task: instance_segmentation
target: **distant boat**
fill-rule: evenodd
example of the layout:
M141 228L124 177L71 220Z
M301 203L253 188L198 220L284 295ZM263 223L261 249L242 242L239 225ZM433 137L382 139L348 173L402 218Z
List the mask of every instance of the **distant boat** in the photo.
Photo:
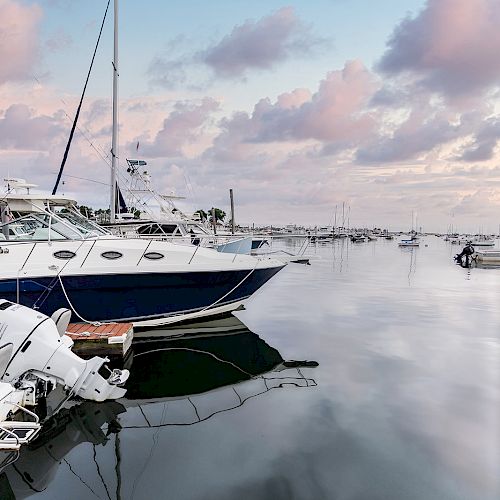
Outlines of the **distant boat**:
M398 244L399 247L419 247L419 240L414 235L413 237L409 239L405 239L401 240L400 241Z
M480 250L474 253L477 260L478 261L482 263L500 263L500 250L494 249L488 249L484 250Z
M357 234L353 234L351 237L351 242L355 243L359 243L366 242L368 238L368 237L363 235Z
M474 247L493 247L495 244L494 240L491 239L487 237L481 236L471 241Z

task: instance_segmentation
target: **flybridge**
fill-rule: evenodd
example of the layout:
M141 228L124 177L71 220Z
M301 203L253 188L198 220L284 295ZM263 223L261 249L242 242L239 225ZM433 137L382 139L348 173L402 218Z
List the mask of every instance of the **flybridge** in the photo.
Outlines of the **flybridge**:
M27 183L25 179L19 178L4 178L4 183L5 181L8 193L12 191L17 192L21 190L25 190L29 195L29 189L33 188L38 186L34 184Z

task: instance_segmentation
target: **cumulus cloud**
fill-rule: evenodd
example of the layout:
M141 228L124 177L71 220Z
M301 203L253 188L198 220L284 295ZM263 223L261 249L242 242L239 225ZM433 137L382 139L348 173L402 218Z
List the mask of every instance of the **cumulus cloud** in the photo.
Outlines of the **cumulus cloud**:
M151 157L174 157L182 155L184 146L199 139L203 131L203 127L207 122L211 116L219 107L219 103L213 99L206 97L200 103L186 102L179 102L175 104L174 110L170 114L163 122L162 128L158 131L155 137L152 141L140 140L142 154Z
M189 56L187 57L183 56L177 59L167 59L157 55L150 64L147 72L153 84L158 85L167 89L174 89L186 83L187 79L187 71Z
M272 14L257 21L247 21L243 24L234 27L231 33L225 36L220 42L204 51L200 56L201 60L213 69L217 76L227 78L242 77L249 69L270 69L276 64L297 55L307 54L318 42L298 18L292 7L284 7Z
M0 0L0 84L10 81L23 80L32 76L32 69L39 57L38 28L42 15L42 9L35 4L31 5L22 4L13 0Z
M366 105L377 86L374 76L358 61L348 61L342 70L332 71L320 83L318 90L313 94L304 89L299 89L280 95L274 104L268 99L261 99L255 106L251 116L243 112L234 114L232 118L221 121L222 132L215 142L212 152L221 159L226 158L231 161L236 158L229 154L229 149L233 149L240 144L304 141L311 140L336 145L342 148L351 147L371 134L374 128L375 122L370 112L366 110Z
M481 188L470 194L466 194L453 208L453 212L458 215L465 215L469 214L480 215L486 218L489 217L496 217L500 206L500 198L497 190L485 188Z
M202 50L191 51L182 47L192 42L184 37L178 37L169 43L164 55L154 57L148 69L148 74L154 84L170 89L196 81L205 81L200 86L206 86L210 78L199 74L200 69L209 68L216 78L229 79L242 79L252 70L271 70L278 64L290 59L310 54L315 48L326 43L326 40L314 36L309 28L297 16L292 7L283 7L277 11L258 20L248 20L242 24L234 27L231 32L214 44Z
M383 163L401 161L412 159L422 153L426 153L443 144L458 138L462 132L459 124L454 124L445 117L438 115L428 117L428 110L420 110L414 109L409 116L391 135L379 135L359 148L356 155L357 160L362 163Z
M13 104L6 110L4 115L0 120L0 147L5 148L28 150L47 150L56 138L57 139L64 130L62 123L62 117L59 112L52 116L42 115L35 116L28 106L21 104Z
M474 137L474 142L464 149L459 159L463 161L472 162L491 160L493 157L497 143L500 138L500 120L496 118L491 118L483 122L478 128L478 130Z
M388 47L377 67L383 72L390 75L410 74L424 87L454 97L482 91L499 82L500 76L500 31L498 27L500 23L500 11L497 0L428 0L424 9L414 17L407 17L396 27L388 43Z

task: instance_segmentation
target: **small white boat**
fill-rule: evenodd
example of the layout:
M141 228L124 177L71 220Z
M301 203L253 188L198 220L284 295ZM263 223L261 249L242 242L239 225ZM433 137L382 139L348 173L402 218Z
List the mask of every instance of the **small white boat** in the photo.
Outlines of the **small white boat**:
M40 398L44 398L59 384L66 388L69 396L73 394L88 400L101 401L123 397L126 391L122 387L129 375L128 370L108 369L106 365L108 359L97 356L85 361L70 350L74 342L65 334L72 312L67 309L60 309L50 318L40 312L0 298L0 306L1 342L10 348L4 352L3 364L0 379L4 383L26 392L22 401L23 406L35 406ZM0 397L5 396L4 401L6 405L15 395L5 387Z
M495 244L494 240L484 238L480 238L478 239L472 240L472 242L471 242L474 247L493 247Z
M354 243L360 243L365 242L367 241L367 237L363 235L357 234L355 234L351 236L351 242Z
M478 261L484 263L500 263L500 249L486 249L484 250L480 250L475 252L475 256Z
M58 323L44 315L20 305L0 299L0 336L2 343L0 347L0 451L18 451L22 445L31 442L40 431L39 417L26 407L34 407L54 389L58 383L67 389L68 398L74 394L86 399L101 401L122 397L126 391L120 387L127 379L129 372L125 370L108 370L110 376L106 379L99 373L108 359L96 357L85 361L71 351L72 341L65 333L71 314L69 310L60 310L55 313Z
M399 247L419 247L419 243L418 239L414 238L410 238L412 239L405 239L401 240L398 244Z

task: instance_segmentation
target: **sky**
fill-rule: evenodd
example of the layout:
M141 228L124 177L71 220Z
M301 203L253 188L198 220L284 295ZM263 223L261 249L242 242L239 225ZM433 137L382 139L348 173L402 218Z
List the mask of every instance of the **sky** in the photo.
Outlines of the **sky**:
M179 207L188 211L215 206L229 210L229 188L234 189L237 223L331 225L343 202L350 210L351 226L409 229L414 212L424 230L444 232L452 225L461 232L498 232L500 227L500 169L498 143L500 136L500 0L348 0L252 1L228 0L168 2L126 0L119 4L119 143L120 178L126 175L126 158L146 159L157 191L185 196ZM52 190L107 4L107 0L0 0L0 174L24 178L45 190ZM113 5L112 1L60 190L83 204L105 208L109 198L113 32Z

